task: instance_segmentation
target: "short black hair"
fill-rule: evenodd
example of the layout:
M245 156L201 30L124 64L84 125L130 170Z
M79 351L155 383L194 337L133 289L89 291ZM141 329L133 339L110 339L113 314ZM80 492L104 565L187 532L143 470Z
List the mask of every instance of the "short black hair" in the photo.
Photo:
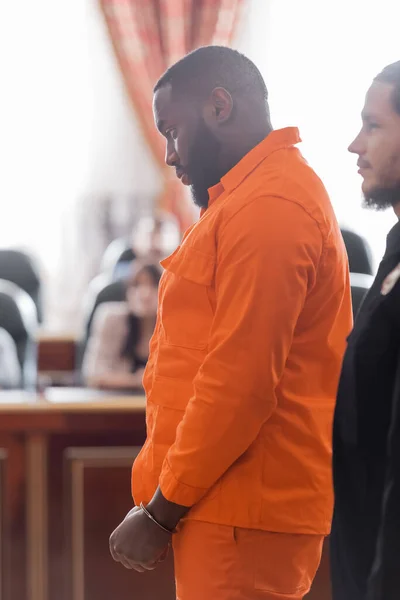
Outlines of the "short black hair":
M400 115L400 60L385 67L382 72L375 77L375 81L377 81L393 85L394 89L393 98L393 102L396 112Z
M154 88L154 93L161 88L169 84L172 86L174 92L182 92L199 97L209 93L216 87L223 87L233 95L238 92L247 90L254 98L266 103L268 99L268 93L266 85L260 71L252 61L236 50L222 46L205 46L193 51L170 67L159 79Z

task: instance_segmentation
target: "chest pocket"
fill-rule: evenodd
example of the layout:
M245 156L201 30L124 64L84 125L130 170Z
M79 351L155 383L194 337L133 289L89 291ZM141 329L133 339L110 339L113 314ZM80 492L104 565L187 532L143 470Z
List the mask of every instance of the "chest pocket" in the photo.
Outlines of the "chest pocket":
M168 345L191 349L203 350L207 347L213 315L211 299L213 292L215 265L214 257L201 253L192 246L184 244L170 257L163 261L162 265L166 270L161 308L161 318L164 340Z

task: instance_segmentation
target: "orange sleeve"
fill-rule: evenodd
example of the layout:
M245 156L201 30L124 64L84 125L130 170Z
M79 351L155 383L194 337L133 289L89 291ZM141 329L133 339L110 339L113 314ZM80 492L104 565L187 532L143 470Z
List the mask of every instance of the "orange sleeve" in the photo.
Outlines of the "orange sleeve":
M194 395L189 402L183 420L178 428L175 442L167 454L160 477L161 492L170 502L190 507L197 503L227 470L250 446L276 406L275 390L283 372L298 318L304 304L307 292L314 284L318 265L322 252L322 235L316 222L296 203L280 198L262 197L246 205L225 224L219 234L215 282L217 302L210 338L208 354L194 381Z

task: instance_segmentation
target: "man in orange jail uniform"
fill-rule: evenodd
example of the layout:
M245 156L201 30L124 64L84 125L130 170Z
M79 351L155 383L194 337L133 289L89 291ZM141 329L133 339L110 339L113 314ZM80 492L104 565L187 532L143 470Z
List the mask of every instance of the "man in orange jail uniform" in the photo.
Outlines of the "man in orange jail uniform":
M297 128L272 131L264 81L254 64L238 52L222 47L204 47L185 57L165 73L155 87L154 108L155 122L166 143L166 161L185 185L190 185L194 200L202 209L200 220L187 231L179 248L162 263L165 269L160 288L158 317L144 382L147 398L147 440L132 470L132 489L135 506L110 537L111 554L126 567L142 571L155 568L173 543L178 600L300 600L309 590L319 564L324 536L329 533L332 509L331 458L331 430L336 391L346 336L351 328L351 301L346 253L334 213L323 185L295 146L300 140Z

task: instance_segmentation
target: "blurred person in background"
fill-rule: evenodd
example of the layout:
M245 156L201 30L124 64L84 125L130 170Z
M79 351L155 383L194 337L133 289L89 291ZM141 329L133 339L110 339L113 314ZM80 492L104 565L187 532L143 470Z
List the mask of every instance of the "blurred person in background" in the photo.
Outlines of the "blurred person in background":
M17 349L14 341L10 334L4 328L0 328L0 389L9 389L16 388L21 385L21 369L17 353Z
M375 280L358 314L353 332L349 337L339 387L333 435L335 506L331 542L333 593L334 600L400 600L400 225L399 221L388 234L386 251L378 270ZM400 61L386 67L375 79L367 93L362 115L362 129L348 150L357 155L359 171L363 179L362 187L366 207L381 210L392 208L400 221Z
M151 215L139 218L133 229L131 237L131 256L121 261L115 266L113 275L114 279L124 279L129 273L132 264L135 259L143 260L154 263L158 263L172 253L176 249L180 242L181 237L178 223L173 215L164 211L158 210Z
M150 216L140 218L133 229L132 236L132 248L136 256L140 258L154 263L159 262L171 254L176 249L180 242L180 233L178 224L173 215L164 211L158 210Z
M136 260L131 267L132 271L126 283L126 302L111 302L100 305L96 311L92 328L83 364L83 371L86 382L89 386L104 389L133 389L141 387L143 374L149 356L149 342L154 330L157 310L158 286L161 275L161 268L156 264L143 264Z
M195 203L203 209L200 220L188 230L178 250L161 264L166 268L161 282L158 319L144 380L147 399L147 440L132 469L132 490L135 506L110 537L110 551L115 560L139 571L155 568L172 542L178 600L299 600L308 593L319 564L325 535L330 531L333 497L331 463L331 432L335 399L346 338L352 325L351 297L346 250L330 201L322 183L295 146L301 141L297 128L272 130L265 83L257 67L245 56L229 48L210 46L194 51L169 69L155 87L154 106L155 123L165 139L167 164L175 169L178 179L190 186Z

